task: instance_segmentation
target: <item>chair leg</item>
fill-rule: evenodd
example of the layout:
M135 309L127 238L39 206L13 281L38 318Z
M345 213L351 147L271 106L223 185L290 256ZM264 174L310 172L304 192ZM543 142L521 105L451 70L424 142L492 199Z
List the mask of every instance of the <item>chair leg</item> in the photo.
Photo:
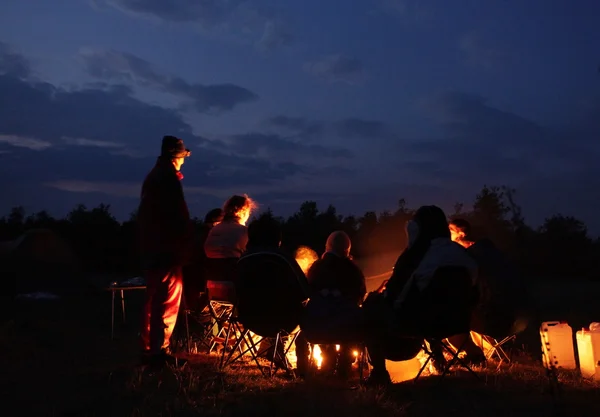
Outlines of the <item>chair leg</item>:
M427 345L428 342L425 341L423 344L422 349L427 355L427 358L425 362L421 367L419 371L413 381L415 383L416 383L423 372L431 360L432 360L433 352Z
M185 315L186 336L187 344L187 350L188 354L191 354L191 342L189 324L189 318L190 310L186 309L184 313Z
M478 380L480 380L479 376L473 370L461 357L460 359L459 353L463 350L464 344L466 341L454 352L450 346L442 341L441 343L442 349L444 349L453 355L452 359L448 363L444 370L442 377L443 378L454 364L457 363L467 370L472 375Z
M225 360L224 360L227 349L229 345L229 341L231 336L231 330L234 326L232 325L234 324L230 322L226 332L225 340L223 345L221 357L219 366L219 370L223 368L225 364ZM235 352L235 349L232 349L232 352Z
M273 367L274 369L276 359L278 355L278 349L280 341L280 334L282 333L277 333L275 340L275 343L273 347L273 353L269 366L269 377L273 377Z

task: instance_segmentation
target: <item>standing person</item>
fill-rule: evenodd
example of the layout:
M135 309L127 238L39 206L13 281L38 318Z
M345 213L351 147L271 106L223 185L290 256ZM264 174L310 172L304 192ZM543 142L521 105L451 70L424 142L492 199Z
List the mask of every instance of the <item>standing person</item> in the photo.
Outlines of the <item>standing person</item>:
M184 145L183 141L173 136L165 136L162 141L161 152L154 167L146 177L141 190L141 200L138 211L139 233L141 246L142 266L147 286L141 333L142 355L142 362L153 366L160 367L166 364L181 366L185 364L185 360L178 360L170 354L170 340L178 315L182 293L182 267L186 264L190 249L193 230L181 183L183 176L180 170L185 160L191 153Z

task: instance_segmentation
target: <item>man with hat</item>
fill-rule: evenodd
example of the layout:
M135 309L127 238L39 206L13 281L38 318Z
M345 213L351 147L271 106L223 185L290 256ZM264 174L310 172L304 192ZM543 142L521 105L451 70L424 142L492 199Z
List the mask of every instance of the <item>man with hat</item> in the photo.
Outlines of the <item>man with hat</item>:
M142 266L147 286L141 331L142 363L160 367L166 364L181 366L186 362L171 356L169 347L170 340L178 315L182 292L182 268L189 256L193 228L181 183L183 176L180 171L185 160L191 153L184 145L183 140L172 136L164 136L162 142L161 153L154 167L146 177L141 190L141 200L138 211L138 221Z

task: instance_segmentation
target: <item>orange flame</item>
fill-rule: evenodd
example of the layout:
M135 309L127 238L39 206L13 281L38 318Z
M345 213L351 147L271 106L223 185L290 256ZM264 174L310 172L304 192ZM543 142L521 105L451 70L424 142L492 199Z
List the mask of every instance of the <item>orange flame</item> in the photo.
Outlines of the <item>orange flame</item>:
M312 265L318 258L318 256L316 252L310 248L306 246L300 246L295 253L295 259L301 268L305 275L309 269Z
M321 368L323 361L323 357L322 352L320 346L315 344L314 346L313 344L312 356L317 365L317 369L321 369Z

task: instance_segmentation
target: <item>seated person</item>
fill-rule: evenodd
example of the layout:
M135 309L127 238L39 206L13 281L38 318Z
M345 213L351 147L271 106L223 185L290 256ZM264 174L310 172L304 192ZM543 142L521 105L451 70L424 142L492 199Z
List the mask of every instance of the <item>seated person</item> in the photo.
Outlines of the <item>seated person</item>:
M183 267L183 295L186 307L189 309L200 311L205 307L207 301L200 298L200 293L205 292L206 288L205 265L206 254L204 248L204 244L211 229L223 220L223 210L220 208L215 208L207 213L202 224L197 228L192 256L191 263Z
M211 229L204 244L206 256L206 269L207 281L217 281L236 282L237 261L246 249L248 241L248 233L246 224L252 212L256 206L253 200L246 195L241 196L235 195L226 201L223 207L224 216L222 221Z
M326 242L326 251L320 259L313 263L308 272L307 276L310 288L311 298L307 307L306 325L312 327L326 324L323 333L335 340L356 340L360 338L355 329L361 327L362 315L360 308L366 292L365 278L361 270L350 258L351 240L343 230L331 233ZM340 362L338 368L338 372L341 377L345 377L350 370L354 358L352 352L354 347L348 344L341 344L339 352ZM333 364L336 353L334 345L322 348L324 367Z
M246 252L240 257L238 286L243 286L247 280L251 280L253 284L265 284L257 288L246 288L242 291L251 299L256 300L255 291L260 292L261 296L268 299L268 303L262 304L262 308L251 302L245 305L239 305L241 315L245 307L252 310L253 317L260 317L260 323L254 320L257 329L269 329L274 321L278 322L283 327L296 327L300 324L304 303L308 297L308 285L305 275L293 257L281 248L281 229L279 223L273 219L259 219L250 224L248 231L249 239ZM270 272L278 274L288 274L287 278L296 279L297 285L284 285L280 287L269 286ZM263 352L265 356L272 357L274 351L268 348L273 344L272 338L263 339L259 348L259 352ZM259 263L263 261L276 261L279 266L282 262L288 267L274 268L268 264L263 268ZM297 343L296 348L296 355L303 355L308 357L308 349L304 345L299 347ZM284 347L281 343L278 348L280 356L283 357ZM277 275L275 280L285 280L287 276ZM298 357L298 363L302 363L302 359ZM273 319L276 314L276 320Z
M530 292L517 269L493 243L490 239L485 238L473 241L470 223L463 219L456 219L450 222L450 230L454 241L467 248L467 253L477 262L479 269L478 285L480 294L480 301L474 313L472 325L472 330L484 335L491 336L496 339L501 339L522 330L527 324L529 316Z
M422 341L409 337L414 333L418 334L420 310L436 307L419 304L419 296L426 291L436 270L445 266L460 266L466 268L475 284L477 275L477 266L461 246L451 241L449 228L444 212L437 206L423 206L416 211L412 220L407 223L408 245L396 262L393 273L382 292L370 294L363 306L369 332L367 345L373 368L368 382L376 385L390 383L390 377L385 367L385 358L398 361L413 359L421 349ZM434 364L442 365L444 361L442 352L434 346L431 346L435 353ZM403 332L407 337L397 336Z

